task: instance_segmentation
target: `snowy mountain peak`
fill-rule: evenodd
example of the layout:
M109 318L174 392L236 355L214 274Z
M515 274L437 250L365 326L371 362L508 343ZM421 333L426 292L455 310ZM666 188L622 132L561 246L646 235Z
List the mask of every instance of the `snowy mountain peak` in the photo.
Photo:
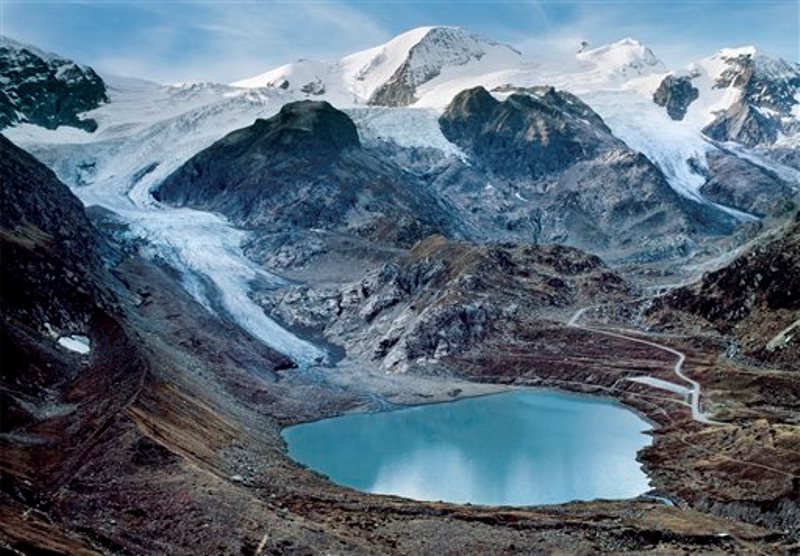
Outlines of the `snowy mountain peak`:
M779 80L790 80L800 78L800 65L788 62L779 57L773 57L765 53L754 46L750 45L736 48L725 48L720 50L715 54L692 65L690 69L698 72L705 73L710 77L719 81L721 86L726 86L730 84L739 85L743 77L755 76L760 79Z
M371 104L398 106L411 104L416 101L416 88L436 78L446 71L484 61L495 67L512 65L518 61L520 53L512 48L490 40L461 28L455 27L435 27L427 29L422 38L408 49L406 57L393 73L390 78L373 91L369 98Z
M733 141L749 146L773 144L781 138L797 137L800 133L800 120L797 113L798 101L800 97L800 66L766 54L752 45L736 48L726 48L689 66L686 74L699 93L699 101L689 111L689 116L702 126L704 135L720 141Z
M616 42L596 48L579 52L576 56L581 64L598 70L624 77L632 77L656 73L663 73L667 71L666 67L655 55L650 48L635 39L628 37Z
M509 46L501 44L459 27L436 26L415 28L400 35L381 45L349 55L339 60L329 61L302 60L270 71L255 77L232 83L238 87L276 87L313 95L324 95L337 101L397 106L407 105L415 102L418 87L449 71L457 71L473 64L480 64L480 73L498 67L507 67L518 64L521 54Z

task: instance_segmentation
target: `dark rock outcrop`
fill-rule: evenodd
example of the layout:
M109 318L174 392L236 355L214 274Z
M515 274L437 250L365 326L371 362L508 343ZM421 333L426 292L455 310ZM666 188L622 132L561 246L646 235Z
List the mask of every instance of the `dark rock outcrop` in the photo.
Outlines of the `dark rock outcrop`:
M662 81L653 96L654 102L658 105L666 108L668 115L674 120L679 121L683 119L690 104L698 98L700 92L692 85L690 76L680 76L668 75Z
M165 180L155 194L158 199L178 206L189 206L222 212L241 225L273 231L318 228L349 231L370 240L389 244L408 245L435 231L457 233L452 219L447 218L448 208L427 191L422 183L396 166L381 160L361 148L356 128L350 118L326 102L302 101L285 105L277 115L267 120L257 120L252 126L233 132L193 157Z
M92 68L79 65L69 60L45 53L0 36L0 107L0 129L20 123L30 123L50 129L54 129L62 125L76 127L92 132L98 127L95 120L82 118L80 115L108 101L105 84Z

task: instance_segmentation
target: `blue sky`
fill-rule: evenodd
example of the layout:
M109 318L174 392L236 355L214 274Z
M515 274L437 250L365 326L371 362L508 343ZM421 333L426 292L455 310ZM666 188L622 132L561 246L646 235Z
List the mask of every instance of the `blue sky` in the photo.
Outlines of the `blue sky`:
M103 71L170 82L194 80L229 81L257 74L275 66L301 58L332 58L385 41L398 33L422 25L459 25L512 45L529 55L573 52L582 39L598 45L631 36L647 43L668 66L678 67L723 47L751 44L792 61L799 60L800 0L559 0L444 1L356 0L346 1L168 0L0 0L0 33L70 57Z

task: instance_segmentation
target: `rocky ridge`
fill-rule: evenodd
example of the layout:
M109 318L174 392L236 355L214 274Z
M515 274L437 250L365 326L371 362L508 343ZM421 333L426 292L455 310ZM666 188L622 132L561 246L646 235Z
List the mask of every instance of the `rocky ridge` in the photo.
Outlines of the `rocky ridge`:
M5 37L0 37L0 72L2 87L0 91L0 129L21 123L30 123L50 129L54 129L62 125L76 127L90 132L96 129L97 123L90 118L85 118L80 115L108 101L105 84L93 69L55 55L48 54Z

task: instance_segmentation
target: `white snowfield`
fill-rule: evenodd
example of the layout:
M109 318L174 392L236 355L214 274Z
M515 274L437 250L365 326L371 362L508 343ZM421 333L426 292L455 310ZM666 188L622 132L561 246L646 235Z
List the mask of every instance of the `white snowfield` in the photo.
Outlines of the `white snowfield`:
M306 366L326 359L326 353L277 325L249 298L252 282L280 288L282 281L243 256L241 243L245 235L220 216L193 210L169 208L155 201L150 191L189 158L228 133L273 115L286 103L302 99L327 100L353 117L363 141L389 141L403 147L431 148L453 157L467 157L443 136L437 118L460 90L481 85L490 90L503 85L523 87L550 85L576 94L598 112L617 136L659 166L677 193L704 202L699 192L704 179L694 168L704 166L706 153L718 147L705 139L700 131L718 110L728 107L739 95L738 88L717 89L712 86L727 65L726 58L745 51L725 50L684 70L699 73L700 96L683 121L675 122L651 100L654 91L669 71L650 49L631 38L584 51L568 60L546 60L528 57L513 49L457 27L422 27L403 34L382 45L332 61L301 60L233 84L193 83L167 86L135 79L103 75L111 101L85 115L99 122L94 134L65 126L53 131L26 124L3 131L10 139L43 160L88 205L97 204L116 212L130 224L131 233L149 242L147 252L180 270L187 290L209 310L227 315L256 337ZM368 100L392 78L413 87L415 102L406 108L368 106ZM762 62L771 73L793 71L786 62ZM720 206L743 220L750 217ZM776 168L790 176L797 171Z
M71 335L69 336L62 336L56 341L59 345L71 351L84 355L89 354L91 350L90 341L88 337L81 335Z
M648 385L657 388L673 392L681 395L688 399L689 395L691 395L692 390L687 387L679 385L669 381L650 376L637 376L628 378L629 381L635 382Z

